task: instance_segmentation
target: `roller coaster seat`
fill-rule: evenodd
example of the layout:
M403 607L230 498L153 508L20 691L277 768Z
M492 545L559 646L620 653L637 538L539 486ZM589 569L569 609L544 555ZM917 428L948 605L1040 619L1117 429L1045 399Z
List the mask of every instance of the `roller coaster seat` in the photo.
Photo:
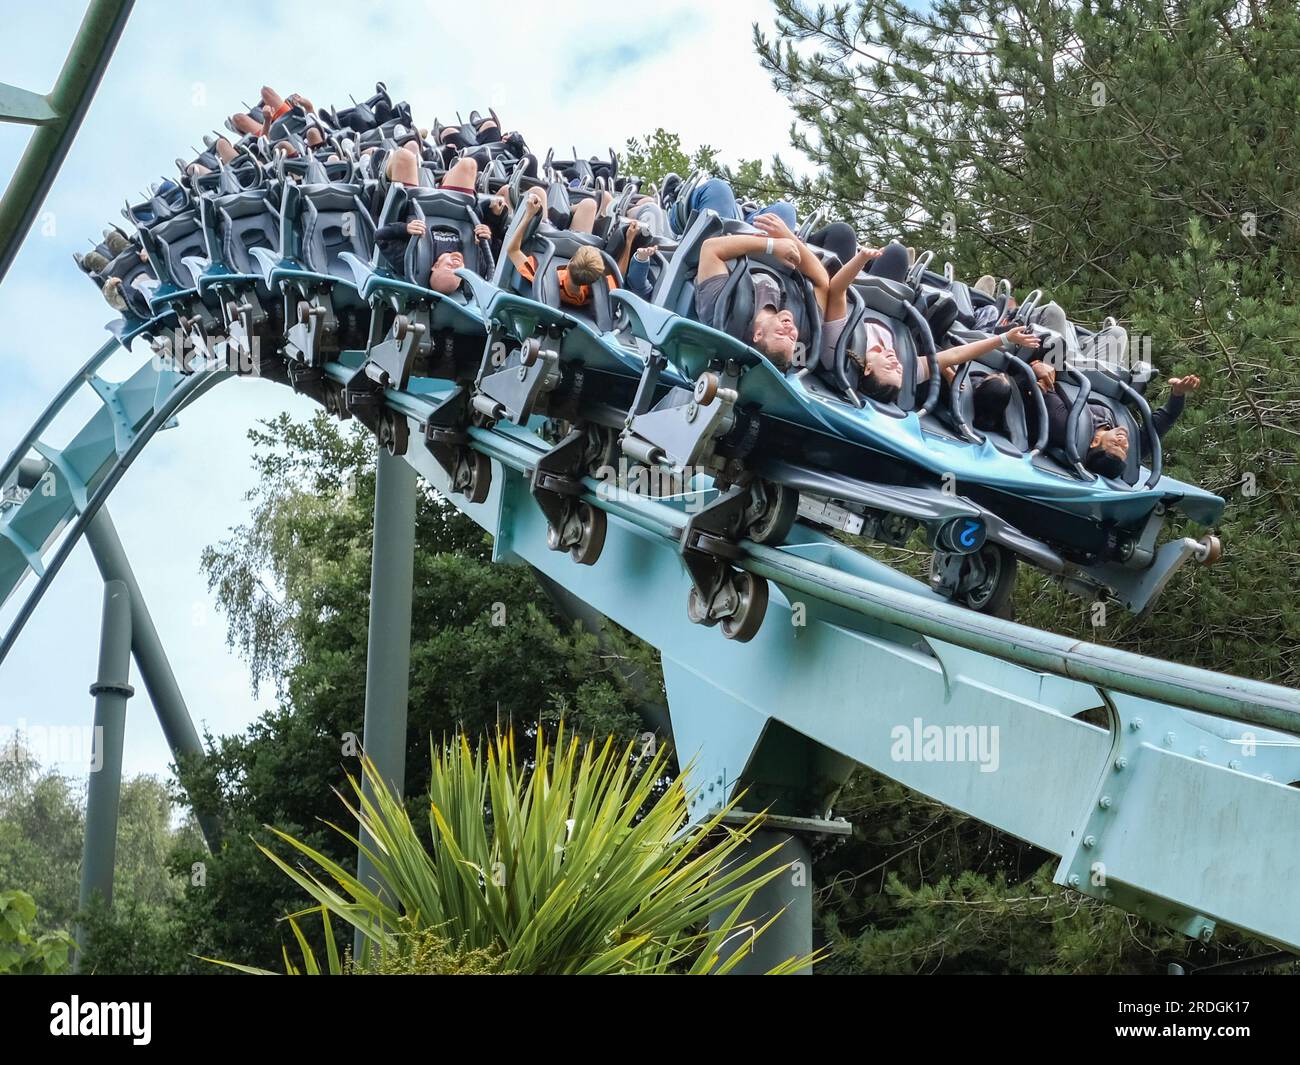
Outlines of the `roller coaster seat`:
M753 270L769 275L776 281L783 294L783 306L791 311L799 331L799 339L807 352L818 353L820 345L821 317L808 280L773 258L758 254L735 260L729 269L730 277L716 305L714 321L706 323L748 344L753 336L749 326L753 319ZM714 210L694 212L690 226L677 245L654 291L652 302L683 317L697 319L694 299L700 252L704 242L714 236L737 234L760 235L760 231L741 221L721 218ZM743 276L748 282L748 289L739 282Z
M609 296L611 289L608 278L612 275L618 288L622 286L624 280L617 264L589 234L573 233L543 225L526 248L537 260L532 290L534 299L555 309L562 309L567 313L590 319L601 332L612 332L616 326L616 313ZM603 259L607 273L590 284L591 300L582 306L562 303L559 273L579 248L584 246L595 247Z
M165 179L153 188L150 198L137 205L127 205L123 210L124 217L138 226L148 226L174 215L188 208L190 204L189 193L183 186L169 179Z
M254 275L261 274L252 249L278 250L281 222L273 191L262 187L209 199L203 202L205 221L210 218L212 223L207 225L209 257L236 274Z
M915 290L905 283L865 273L859 275L846 294L849 300L848 319L833 353L823 353L823 366L829 357L831 377L875 409L890 416L901 416L918 408L917 397L920 359L927 357L924 344L918 342L915 324L910 321L907 309L915 298ZM861 355L868 349L872 325L887 329L894 337L894 348L902 368L902 382L897 399L890 404L869 396L861 391L862 374L859 364L849 353Z
M360 197L360 188L353 184L319 184L287 185L285 189L280 247L283 257L296 261L307 270L352 282L354 276L350 267L341 257L346 251L364 262L370 259L374 242L374 225Z
M1124 427L1129 433L1129 450L1124 470L1120 477L1106 479L1109 483L1135 485L1139 476L1143 446L1143 426L1118 394L1117 383L1103 374L1081 372L1070 369L1064 373L1057 371L1057 390L1066 400L1069 410L1064 448L1055 445L1050 452L1052 457L1091 478L1098 476L1086 468L1086 461L1098 418L1104 418L1117 427Z
M385 215L395 219L404 216L405 205L410 204L411 216L421 218L426 222L426 233L421 237L413 237L408 243L402 267L405 279L412 284L427 287L435 259L435 231L443 231L455 236L461 247L466 267L483 277L491 273L491 261L485 261L474 235L474 227L480 223L475 196L439 189L408 189L398 186L390 189Z
M1033 397L1026 388L1037 388L1031 370L1011 352L996 350L960 366L949 391L947 408L960 426L987 440L1004 453L1016 456L1036 448L1046 423L1036 405L1031 420L1026 397ZM995 374L1005 375L1011 386L1001 431L976 425L975 393L982 381ZM963 342L980 338L980 334L967 334L956 338Z
M140 231L141 240L153 264L155 276L165 285L178 289L194 288L195 281L191 269L184 261L186 258L207 260L207 247L198 210L191 208L183 212L162 220Z

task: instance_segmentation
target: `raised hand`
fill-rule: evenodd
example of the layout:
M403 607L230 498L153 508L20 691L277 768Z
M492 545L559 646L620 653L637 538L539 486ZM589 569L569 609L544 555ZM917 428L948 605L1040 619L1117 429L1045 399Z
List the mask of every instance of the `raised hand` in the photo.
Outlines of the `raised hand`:
M772 238L796 239L795 235L780 217L771 213L760 213L753 218L750 224Z
M1175 396L1184 396L1200 388L1200 377L1196 375L1188 375L1183 377L1169 379L1171 394Z
M1031 330L1022 325L1016 325L1002 335L1014 345L1031 349L1037 349L1040 345L1040 340Z

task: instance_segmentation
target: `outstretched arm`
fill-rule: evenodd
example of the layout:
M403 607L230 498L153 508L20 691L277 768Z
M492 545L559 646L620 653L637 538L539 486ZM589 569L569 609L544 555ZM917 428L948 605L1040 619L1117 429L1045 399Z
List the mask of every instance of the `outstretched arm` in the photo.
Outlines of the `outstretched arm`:
M882 253L880 249L859 247L854 257L844 264L834 277L830 278L824 315L827 321L836 321L846 316L848 308L846 294L853 281L867 262L879 257Z
M792 268L799 268L800 254L796 242L759 235L737 234L710 238L702 243L697 271L697 282L726 273L727 262L752 254L762 254L766 252L770 241L772 245L772 254Z
M1024 326L1015 326L1004 333L937 352L938 365L942 371L979 358L1003 346L1005 338L1009 346L1021 346L1033 349L1039 346L1039 339Z
M771 238L792 241L800 257L795 267L812 283L817 302L824 315L827 308L830 280L823 264L805 243L798 239L781 218L774 214L758 214L750 223Z
M540 189L529 189L522 208L525 214L525 221L514 229L506 249L506 254L516 269L523 274L526 270L528 257L522 251L523 233L528 227L528 220L541 211L545 204L544 195Z
M1178 419L1184 409L1187 395L1197 390L1200 386L1200 378L1196 375L1189 375L1179 378L1169 378L1170 395L1162 407L1153 412L1152 419L1153 425L1158 436L1162 437Z

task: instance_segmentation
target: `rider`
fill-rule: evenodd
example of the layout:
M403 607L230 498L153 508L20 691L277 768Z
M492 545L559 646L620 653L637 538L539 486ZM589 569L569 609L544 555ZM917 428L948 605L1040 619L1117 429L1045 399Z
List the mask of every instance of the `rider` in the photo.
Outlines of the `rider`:
M1102 477L1118 478L1124 473L1128 459L1130 442L1127 427L1116 424L1114 415L1110 408L1100 403L1086 402L1086 414L1091 420L1092 433L1084 459L1084 467ZM1032 363L1039 387L1043 391L1048 417L1048 439L1050 447L1065 448L1070 407L1056 387L1055 368L1042 361ZM1152 426L1158 438L1162 438L1183 412L1187 396L1200 388L1200 377L1190 373L1186 376L1169 379L1170 394L1164 406L1152 413ZM1149 461L1149 447L1144 433L1142 440L1142 461Z
M750 218L750 224L760 230L759 234L738 234L712 237L702 243L695 281L695 305L697 319L706 325L715 326L716 307L729 275L728 263L747 255L766 254L805 276L812 284L819 309L826 308L830 282L825 267L811 249L795 236L784 219L775 213L760 213ZM782 306L781 294L774 284L761 280L755 284L755 314L742 339L767 357L784 373L794 364L798 343L798 328L792 312Z

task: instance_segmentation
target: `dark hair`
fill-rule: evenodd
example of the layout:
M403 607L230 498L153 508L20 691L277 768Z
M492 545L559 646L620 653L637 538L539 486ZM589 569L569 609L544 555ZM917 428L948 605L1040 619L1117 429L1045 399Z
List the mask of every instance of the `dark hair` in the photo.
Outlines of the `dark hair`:
M901 387L896 385L890 385L878 380L872 375L863 373L860 377L858 385L858 390L867 397L885 404L896 404L901 393Z
M1086 468L1100 476L1113 479L1121 479L1127 468L1127 460L1108 453L1098 446L1090 448L1087 453L1084 464Z
M1005 415L1011 396L1011 386L1005 375L1001 374L984 375L976 385L973 393L974 409L974 427L982 431L1005 432L1006 424Z

